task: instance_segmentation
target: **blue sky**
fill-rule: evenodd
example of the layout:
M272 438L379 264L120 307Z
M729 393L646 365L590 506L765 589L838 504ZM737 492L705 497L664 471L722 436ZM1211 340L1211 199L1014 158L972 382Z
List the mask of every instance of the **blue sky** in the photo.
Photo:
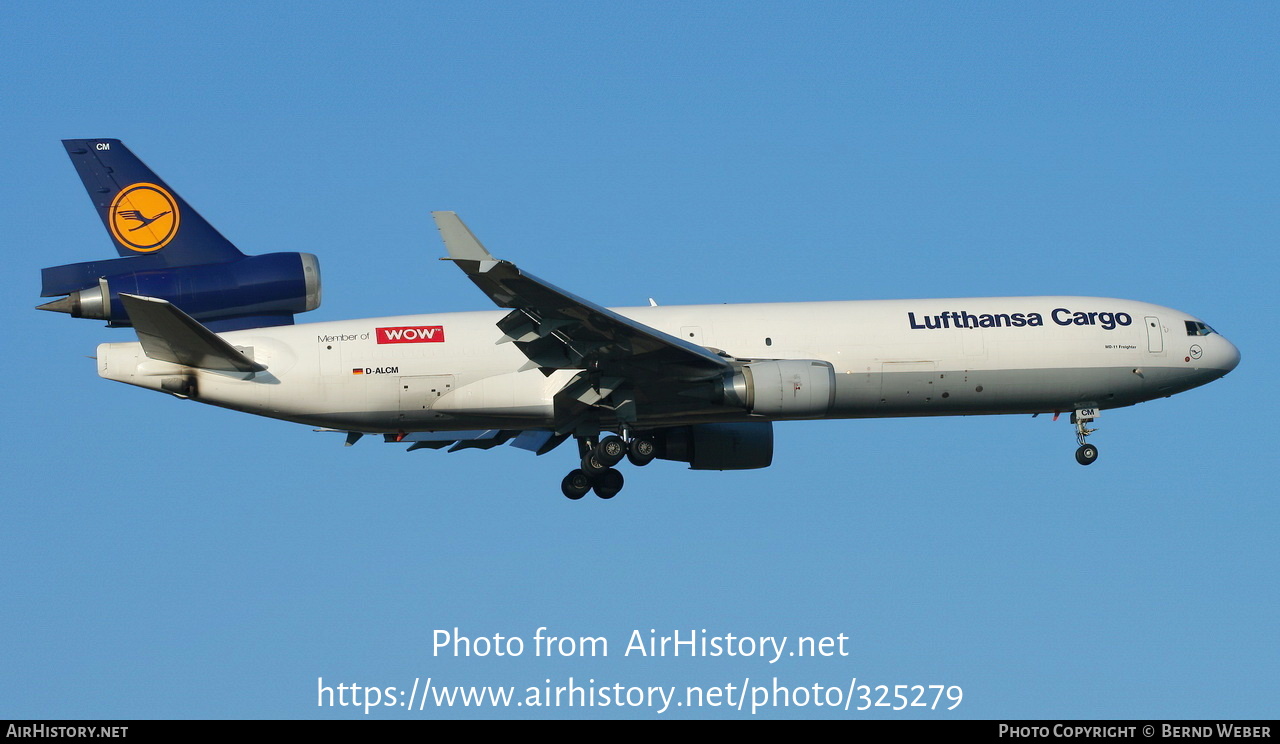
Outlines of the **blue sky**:
M316 707L317 682L409 689L416 677L443 685L597 685L856 684L960 685L965 699L955 711L763 707L755 717L1274 718L1277 686L1275 324L1280 146L1276 143L1279 11L1267 3L1004 4L576 3L288 3L193 6L141 2L119 11L68 2L10 8L0 32L0 126L12 179L1 206L9 271L5 493L0 499L0 716L25 718L364 717L363 709ZM246 253L304 250L320 256L326 295L310 321L491 307L442 255L429 210L457 210L493 252L571 291L609 305L1047 294L1118 296L1177 307L1205 319L1242 349L1242 366L1225 379L1174 398L1103 413L1097 464L1078 467L1070 424L1025 416L779 424L773 468L711 474L664 462L624 471L629 484L616 500L569 502L558 493L568 451L406 452L371 440L343 450L337 436L186 402L98 379L86 354L131 332L36 310L39 268L114 255L58 140L75 137L120 137ZM780 660L622 656L631 631L847 638L848 657ZM531 638L541 625L554 635L607 637L607 659L435 657L434 630ZM454 716L751 717L726 708L486 708L371 711L369 718Z

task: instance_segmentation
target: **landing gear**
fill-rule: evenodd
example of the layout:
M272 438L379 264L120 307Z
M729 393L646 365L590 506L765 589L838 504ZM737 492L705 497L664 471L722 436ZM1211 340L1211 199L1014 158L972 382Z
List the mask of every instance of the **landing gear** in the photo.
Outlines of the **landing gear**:
M592 487L592 481L588 475L581 469L575 469L568 474L562 481L561 487L563 495L572 500L577 500L582 498Z
M611 467L621 461L628 451L628 446L624 440L618 436L610 435L601 440L595 448L596 458L607 467Z
M614 468L624 457L635 466L646 465L656 458L657 448L652 438L636 437L628 439L611 434L597 441L595 436L578 436L579 454L581 458L581 467L570 472L562 481L562 493L571 500L581 499L587 492L592 491L601 499L611 499L619 493L624 484L623 474ZM630 434L624 430L623 435Z
M612 468L607 468L592 476L582 469L576 469L570 472L562 481L561 487L563 495L572 500L578 500L582 498L590 491L594 491L599 498L607 500L613 498L623 488L624 480L622 473Z
M639 437L632 440L627 450L627 458L630 463L638 467L649 464L656 457L656 446L652 439L645 437Z
M607 470L610 466L603 463L595 451L590 451L583 455L582 462L582 470L589 475L594 476Z
M1082 465L1090 465L1098 458L1098 448L1086 442L1086 438L1097 430L1085 426L1098 416L1098 408L1082 408L1072 413L1071 421L1076 427L1076 435L1079 446L1075 454L1077 462Z
M621 472L613 468L609 468L600 474L594 481L593 489L598 497L605 500L613 498L622 488L624 484L624 479Z

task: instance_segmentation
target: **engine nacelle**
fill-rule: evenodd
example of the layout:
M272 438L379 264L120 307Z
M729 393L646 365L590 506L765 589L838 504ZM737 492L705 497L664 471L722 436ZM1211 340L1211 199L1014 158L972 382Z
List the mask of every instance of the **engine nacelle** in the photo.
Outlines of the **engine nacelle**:
M64 312L76 317L105 320L113 327L132 325L118 296L122 293L165 299L196 319L207 323L220 322L219 330L233 330L237 319L246 319L245 327L292 323L292 314L313 310L320 305L321 287L318 259L309 253L272 253L217 263L169 266L160 265L159 257L141 256L51 267L43 270L43 296L67 294L65 298L43 305L41 309Z
M773 453L773 439L772 422L756 422L699 424L655 430L647 435L655 441L657 458L690 463L691 470L736 470L764 468L771 464Z
M742 407L754 414L791 418L820 417L829 413L835 399L835 375L832 363L816 360L771 360L747 363L724 381L724 402Z

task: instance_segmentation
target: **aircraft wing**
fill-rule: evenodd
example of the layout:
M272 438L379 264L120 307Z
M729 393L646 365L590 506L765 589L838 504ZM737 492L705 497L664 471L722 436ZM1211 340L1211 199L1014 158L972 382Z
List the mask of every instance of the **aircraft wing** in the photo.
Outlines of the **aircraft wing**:
M530 361L524 369L541 368L545 374L561 369L595 370L628 386L643 387L662 380L699 381L717 377L734 369L728 360L707 349L654 329L561 289L523 271L508 261L498 260L487 251L454 212L432 212L449 254L448 260L454 261L497 306L513 310L497 324L505 335L501 342L514 342Z

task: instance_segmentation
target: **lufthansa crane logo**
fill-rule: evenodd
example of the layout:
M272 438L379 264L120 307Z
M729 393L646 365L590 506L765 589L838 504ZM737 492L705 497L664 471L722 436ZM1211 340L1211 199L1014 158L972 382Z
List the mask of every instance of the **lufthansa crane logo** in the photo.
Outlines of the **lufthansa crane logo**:
M165 189L157 185L148 183L135 183L120 190L110 206L109 224L112 235L120 243L137 252L147 253L160 250L174 238L178 231L180 216L175 198Z

